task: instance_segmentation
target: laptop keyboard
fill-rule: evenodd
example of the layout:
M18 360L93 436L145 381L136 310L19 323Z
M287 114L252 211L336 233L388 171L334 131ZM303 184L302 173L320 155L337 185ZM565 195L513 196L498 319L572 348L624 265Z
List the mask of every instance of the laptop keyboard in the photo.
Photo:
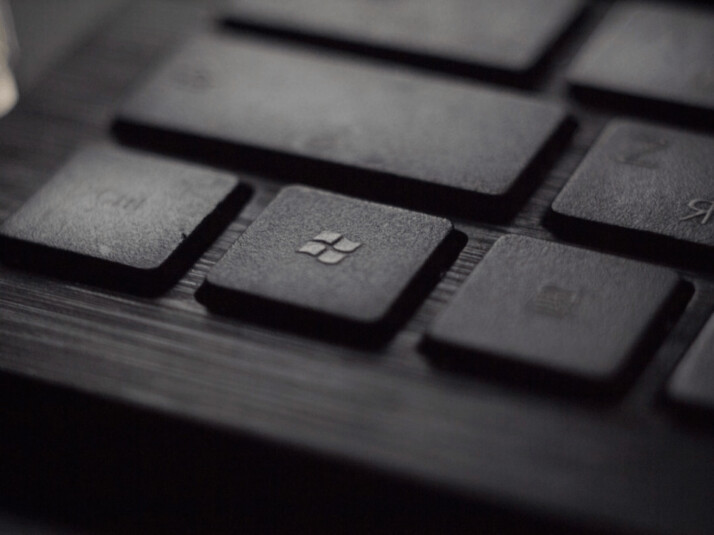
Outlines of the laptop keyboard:
M711 533L714 529L711 421L714 401L712 238L714 147L714 10L702 4L556 1L246 0L206 5L154 0L130 6L113 27L60 66L0 127L0 140L8 139L0 181L0 370L7 374L31 377L315 454L323 454L451 496L578 528L665 533ZM61 358L45 357L69 331L75 342ZM22 334L25 323L44 336ZM52 88L71 88L63 101Z

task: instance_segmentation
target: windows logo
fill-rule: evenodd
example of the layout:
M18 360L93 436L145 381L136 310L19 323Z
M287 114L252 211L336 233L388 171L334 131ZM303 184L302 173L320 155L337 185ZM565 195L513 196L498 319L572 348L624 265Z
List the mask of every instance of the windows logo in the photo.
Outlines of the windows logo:
M351 241L339 233L331 231L323 231L299 248L297 252L315 257L319 262L329 265L335 265L340 263L350 254L356 251L362 244L358 242Z

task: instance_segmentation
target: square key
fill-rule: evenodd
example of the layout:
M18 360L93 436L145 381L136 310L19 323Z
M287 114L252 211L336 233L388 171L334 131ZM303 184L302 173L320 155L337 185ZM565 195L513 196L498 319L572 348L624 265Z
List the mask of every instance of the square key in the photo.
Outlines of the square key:
M669 316L680 286L680 279L673 271L621 258L521 236L501 237L468 278L452 301L431 326L427 334L426 349L443 354L453 353L465 365L472 361L476 366L486 359L501 364L515 364L550 373L553 377L564 376L592 384L610 382L620 378L635 358L648 350L647 340L661 332L657 327Z
M650 102L671 107L679 111L687 110L706 114L710 119L714 111L714 15L698 8L648 3L624 3L614 6L593 37L575 62L568 75L568 79L575 87L583 90L638 99L642 102Z
M714 315L708 321L676 369L668 384L667 392L670 399L682 407L690 410L714 413Z
M288 324L330 336L326 325L337 323L342 334L348 331L373 334L394 323L395 316L400 316L403 304L429 288L443 267L452 260L455 247L452 224L441 218L356 199L306 187L292 186L283 189L209 273L198 297L211 308L252 318Z
M714 243L714 183L711 178L714 167L714 138L673 129L632 122L616 121L608 126L554 202L552 208L555 216L565 220L561 229L566 232L577 230L577 226L603 227L612 242L612 230L631 234L633 246L639 246L655 239L669 243L681 249L695 247L702 252L710 251ZM663 249L651 243L649 248L653 251ZM598 238L589 233L588 238Z
M238 179L232 175L102 144L86 147L69 160L53 178L0 226L0 241L3 260L60 277L85 281L141 293L161 292L184 272L212 239L234 216L239 194Z

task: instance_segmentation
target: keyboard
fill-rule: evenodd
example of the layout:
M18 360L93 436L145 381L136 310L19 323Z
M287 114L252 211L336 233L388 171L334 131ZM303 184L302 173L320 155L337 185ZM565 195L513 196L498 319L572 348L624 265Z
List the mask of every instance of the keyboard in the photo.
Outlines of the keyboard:
M0 531L185 533L308 532L714 534L714 276L714 189L714 9L706 3L573 0L389 0L230 0L224 1L148 0L123 2L27 87L14 111L0 120L0 454Z

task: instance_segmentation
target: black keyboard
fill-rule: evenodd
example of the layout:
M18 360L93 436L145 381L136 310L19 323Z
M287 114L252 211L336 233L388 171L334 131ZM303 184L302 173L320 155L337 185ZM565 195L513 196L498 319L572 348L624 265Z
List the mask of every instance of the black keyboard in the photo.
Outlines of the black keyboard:
M235 0L230 2L126 1L33 84L14 111L0 120L0 459L0 531L85 532L615 533L714 534L714 272L714 9L705 3L555 0Z

